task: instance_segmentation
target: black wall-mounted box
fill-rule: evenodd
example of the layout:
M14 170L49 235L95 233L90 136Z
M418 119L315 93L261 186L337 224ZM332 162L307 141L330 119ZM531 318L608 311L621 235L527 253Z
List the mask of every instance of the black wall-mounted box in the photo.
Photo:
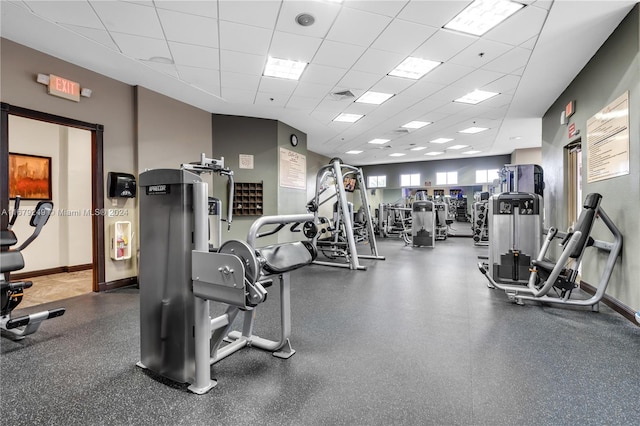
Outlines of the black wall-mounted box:
M135 177L131 174L116 172L108 172L108 186L107 190L109 198L115 198L119 197L128 198L135 198L136 194L136 182Z

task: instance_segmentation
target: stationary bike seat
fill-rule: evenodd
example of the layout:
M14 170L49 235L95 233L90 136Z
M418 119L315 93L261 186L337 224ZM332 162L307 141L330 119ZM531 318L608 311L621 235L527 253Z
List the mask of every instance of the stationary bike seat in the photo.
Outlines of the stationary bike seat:
M17 243L17 239L13 231L9 230L4 230L0 231L0 245L3 247L9 247L14 245Z
M24 259L22 255L19 251L6 251L4 252L0 252L0 272L4 273L16 271L24 268Z

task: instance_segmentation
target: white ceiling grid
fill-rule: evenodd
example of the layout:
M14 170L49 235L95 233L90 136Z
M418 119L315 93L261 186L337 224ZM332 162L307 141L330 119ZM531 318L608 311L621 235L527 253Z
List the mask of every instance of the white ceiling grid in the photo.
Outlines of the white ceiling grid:
M424 157L425 152L446 150L449 145L466 144L485 155L510 153L514 148L540 146L540 116L636 2L631 0L609 1L519 0L527 6L480 38L442 29L443 25L468 5L471 0L344 0L341 4L322 0L202 1L82 1L1 1L2 36L130 84L138 84L209 111L278 119L307 133L309 149L331 157L344 156L347 150L364 150L362 154L347 157L350 163L365 164L461 157L461 151L449 151L437 157ZM309 62L299 82L262 76L268 56ZM387 74L409 55L444 62L419 80L392 77ZM475 89L491 90L501 94L477 105L458 104L451 101ZM395 94L382 105L361 104L353 101L368 90ZM339 123L332 121L341 111L366 115L355 123ZM305 28L294 21L301 12L313 15L316 23ZM474 135L463 135L456 132L473 124L490 130ZM420 129L400 129L403 124L416 119L433 123ZM556 39L568 35L580 46L568 51ZM378 148L366 142L376 137L392 140ZM455 140L439 146L428 142L440 136ZM331 93L349 90L356 97L339 99ZM549 85L548 74L557 72L562 80ZM393 152L405 152L406 156L393 159L387 156ZM597 21L597 31L583 25ZM424 151L408 151L415 146L426 146ZM522 97L535 94L536 103ZM607 19L596 20L599 13Z

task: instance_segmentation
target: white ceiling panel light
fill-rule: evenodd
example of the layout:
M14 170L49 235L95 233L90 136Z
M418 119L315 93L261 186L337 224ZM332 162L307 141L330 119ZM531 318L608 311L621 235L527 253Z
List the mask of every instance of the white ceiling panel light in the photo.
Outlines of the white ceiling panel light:
M416 147L409 149L412 151L418 151L426 149L426 147L418 146L420 147Z
M472 92L468 93L460 98L454 100L454 102L457 102L469 104L473 104L474 105L491 98L500 94L495 92L484 91L476 89Z
M467 7L444 26L444 28L478 36L481 36L525 6L520 3L508 0L476 0Z
M387 75L406 78L417 80L426 74L442 63L442 62L433 61L414 57L408 57Z
M431 143L441 144L449 142L454 140L455 139L447 138L439 138L429 141Z
M354 155L362 153L364 151L358 150L349 150L351 151L347 151L346 154L349 154Z
M368 91L354 101L360 103L372 104L379 105L394 96L394 94L385 93Z
M484 131L489 130L489 128L481 127L471 127L458 131L458 133L470 134L474 134L479 133Z
M374 144L384 144L390 141L389 139L380 139L376 138L376 139L371 140L367 143Z
M389 156L394 157L399 157L407 155L404 153L391 153L393 154L389 154Z
M364 116L363 115L357 114L341 113L332 121L341 122L354 123Z
M401 126L401 127L409 129L417 129L421 128L430 124L432 124L432 122L417 121L412 121L410 122L405 124Z
M453 150L457 150L461 149L466 148L469 146L467 145L454 145L447 148L448 149Z
M284 59L269 57L263 74L264 76L295 80L299 80L299 79L307 64L306 62L293 61Z
M475 154L477 154L481 152L482 151L476 150L470 150L468 151L462 152L462 154L470 155Z
M430 156L435 156L444 154L444 152L440 151L431 151L433 152L428 152L423 155Z

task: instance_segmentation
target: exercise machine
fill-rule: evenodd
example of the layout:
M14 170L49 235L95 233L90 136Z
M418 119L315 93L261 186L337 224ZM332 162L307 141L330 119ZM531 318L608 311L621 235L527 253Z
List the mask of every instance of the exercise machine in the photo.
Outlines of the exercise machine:
M481 246L487 246L489 242L488 213L488 206L489 193L487 192L477 193L476 200L472 205L472 230L474 245Z
M542 197L544 188L544 174L541 166L532 164L516 165L506 164L499 172L500 192L525 192L534 193Z
M333 158L329 164L320 168L316 177L316 190L314 198L307 203L307 210L314 214L314 223L320 230L311 240L317 251L326 256L327 260L315 260L313 263L326 266L343 267L355 270L366 270L366 266L360 264L359 259L385 260L384 256L379 255L362 170L356 167L344 164L339 158ZM363 213L364 224L360 234L360 241L369 246L371 254L358 254L357 250L352 209L350 211L345 188L345 183L349 184L350 190L358 188L361 199L361 204L364 208ZM330 224L327 219L321 218L319 210L322 205L336 197L334 221ZM335 259L342 259L344 262L336 262Z
M510 300L520 304L525 300L533 300L541 302L575 306L590 306L592 310L597 312L599 308L599 303L604 295L614 267L621 252L623 239L620 232L601 206L602 195L596 193L590 193L585 198L582 210L575 228L571 229L566 233L561 233L555 228L549 229L544 243L535 260L531 261L531 268L526 287L500 283L491 276L483 265L479 262L478 267L488 280L490 287L500 289L506 292ZM573 290L579 287L577 280L580 266L585 250L590 247L609 254L595 294L587 299L570 299ZM613 243L594 239L590 235L594 224L599 217L613 236ZM562 238L562 251L556 262L545 258L552 241L557 238ZM552 289L556 292L556 297L548 296Z
M27 315L17 316L12 316L12 312L22 301L25 289L32 287L33 283L29 281L22 281L10 282L9 273L24 269L24 259L21 252L35 240L48 220L53 210L53 203L49 201L42 201L38 203L30 218L30 225L35 228L33 232L17 249L9 249L19 242L12 229L18 215L20 203L20 197L16 196L13 213L6 230L1 231L0 242L2 249L0 253L0 294L1 300L0 325L2 334L15 340L20 340L27 336L36 332L43 321L49 319L61 316L65 313L65 308L58 308Z
M412 208L412 223L411 228L412 242L413 246L417 246L434 247L436 234L435 229L435 216L436 212L432 201L424 200L414 201Z
M141 190L140 205L140 316L141 358L137 365L179 383L189 383L188 389L197 394L204 394L217 384L211 377L211 365L248 346L273 352L274 356L287 358L294 354L289 339L291 330L290 307L290 271L311 263L315 257L315 248L309 241L302 241L257 247L257 239L277 232L290 223L293 231L302 224L313 223L313 214L261 217L252 224L246 241L228 240L216 248L209 243L210 202L207 196L208 186L198 174L208 171L232 176L232 172L224 168L223 158L194 167L152 170L141 173L139 179ZM279 283L281 328L279 340L274 341L256 336L253 332L258 306L267 300L267 289L275 282ZM210 301L226 305L225 313L214 318L210 317ZM231 326L240 313L243 317L242 330L233 331ZM260 234L260 228L274 224L276 228ZM231 205L233 191L228 194Z
M441 199L434 202L435 224L435 240L447 240L449 226L453 221L449 216L449 207L448 203Z

